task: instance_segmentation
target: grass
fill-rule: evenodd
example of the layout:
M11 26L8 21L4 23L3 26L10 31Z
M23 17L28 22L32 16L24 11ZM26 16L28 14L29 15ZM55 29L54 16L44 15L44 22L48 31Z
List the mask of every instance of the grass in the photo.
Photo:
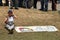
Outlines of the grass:
M33 33L35 32L29 33L17 33L14 29L14 34L13 35L9 35L7 30L5 29L4 28L4 24L5 26L4 22L5 16L6 16L8 11L8 7L0 7L0 40L60 40L60 15L58 11L52 11L44 12L34 9L27 9L21 8L18 10L13 9L14 14L17 16L17 19L15 19L15 25L18 26L33 26L34 24L34 26L38 25L42 26L43 25L52 25L56 26L59 30L58 32L41 32Z

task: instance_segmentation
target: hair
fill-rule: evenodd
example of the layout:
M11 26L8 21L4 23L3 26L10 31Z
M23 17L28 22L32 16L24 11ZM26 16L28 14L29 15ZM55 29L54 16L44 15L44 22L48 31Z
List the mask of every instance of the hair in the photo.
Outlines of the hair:
M8 11L8 14L13 13L11 9Z

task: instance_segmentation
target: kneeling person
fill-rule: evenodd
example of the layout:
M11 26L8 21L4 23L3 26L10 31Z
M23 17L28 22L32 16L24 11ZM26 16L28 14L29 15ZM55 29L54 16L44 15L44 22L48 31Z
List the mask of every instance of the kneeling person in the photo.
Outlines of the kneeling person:
M9 32L9 34L13 34L14 24L14 18L15 18L17 17L13 14L12 10L9 10L8 13L8 15L5 20L6 27L5 27Z

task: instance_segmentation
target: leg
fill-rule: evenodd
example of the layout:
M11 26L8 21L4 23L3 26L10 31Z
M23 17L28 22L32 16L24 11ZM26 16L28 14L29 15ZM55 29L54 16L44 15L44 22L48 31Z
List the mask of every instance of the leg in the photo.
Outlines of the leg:
M54 0L52 0L52 10L54 10Z
M6 6L8 6L8 0L4 0L6 1Z
M41 9L39 10L44 10L44 0L41 0Z
M12 4L14 5L12 5L14 8L15 4L15 0L12 0Z
M9 34L13 34L14 30L13 32L14 28L14 24L10 27L13 27L9 30Z
M57 0L55 0L55 10L57 10Z
M2 0L0 0L0 6L2 6Z
M7 27L3 27L9 32L10 31Z
M36 6L37 3L37 0L34 0L34 8L37 8L37 4Z
M14 5L15 9L18 9L18 0L15 0L15 5L14 3L15 7Z
M9 1L11 2L10 6L11 5L10 9L13 9L15 1L14 3L14 0Z
M53 11L58 10L56 8L57 0L52 0L52 9Z
M48 0L45 0L44 4L45 2L45 9L43 10L47 11L48 9Z
M18 6L21 7L22 7L22 4L23 0L17 0L19 1Z
M9 34L13 34L13 31L14 29L10 30L9 29Z
M25 4L26 9L28 5L28 0L24 0Z

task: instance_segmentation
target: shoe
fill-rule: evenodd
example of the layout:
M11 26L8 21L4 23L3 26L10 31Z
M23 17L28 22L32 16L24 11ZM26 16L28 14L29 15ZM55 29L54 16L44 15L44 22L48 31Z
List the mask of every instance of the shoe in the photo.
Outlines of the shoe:
M14 8L17 9L18 11L18 8Z
M49 10L44 10L46 12Z
M9 32L8 34L14 34L10 32Z
M9 8L12 9L13 9L13 7Z
M53 9L55 10L51 10L53 11L57 11L57 9Z
M39 10L44 11L43 9L39 9Z
M9 34L13 34L13 31L9 31L8 35Z

